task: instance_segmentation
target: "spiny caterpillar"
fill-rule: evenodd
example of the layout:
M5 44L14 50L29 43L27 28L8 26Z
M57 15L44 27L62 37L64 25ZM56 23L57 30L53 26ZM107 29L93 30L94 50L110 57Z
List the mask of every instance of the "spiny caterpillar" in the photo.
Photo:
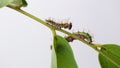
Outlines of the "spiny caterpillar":
M46 19L45 21L49 24L56 27L57 28L62 28L69 29L69 31L72 27L72 23L71 22L69 23L58 23L54 21L51 19Z
M73 33L73 34L82 39L86 41L91 44L92 42L92 37L89 33L83 32L76 32L78 33ZM69 42L71 42L76 39L70 36L64 38Z

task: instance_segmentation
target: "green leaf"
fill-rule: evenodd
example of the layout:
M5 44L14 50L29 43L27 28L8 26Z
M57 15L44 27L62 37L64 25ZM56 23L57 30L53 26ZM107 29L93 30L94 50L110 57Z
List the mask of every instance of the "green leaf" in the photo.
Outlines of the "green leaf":
M16 6L21 6L19 7L25 6L23 7L27 6L27 4L26 0L15 0L11 3L9 4Z
M28 5L26 1L27 0L22 0L23 6L24 7L26 7Z
M54 45L52 49L52 63L51 68L78 68L77 64L74 57L73 52L69 44L63 37L56 35L54 38Z
M27 6L27 4L26 0L0 0L0 8L5 7L3 6L11 5L16 7L20 7L18 8L23 7Z
M52 57L51 68L57 68L57 59L55 51L55 49L56 48L52 47Z
M100 52L103 54L99 54L99 61L100 61L101 68L120 68L120 46L115 44L104 44L101 49ZM104 55L103 55L104 54Z
M15 0L0 0L0 8L4 7L5 6L14 1Z

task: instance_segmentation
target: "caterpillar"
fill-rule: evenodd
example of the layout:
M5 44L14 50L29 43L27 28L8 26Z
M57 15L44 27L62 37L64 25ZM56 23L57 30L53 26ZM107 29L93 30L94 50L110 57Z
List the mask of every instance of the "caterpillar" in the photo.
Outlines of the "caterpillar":
M58 23L50 19L46 19L45 21L49 24L56 27L57 28L62 28L69 29L69 31L72 27L72 23L71 22L69 23Z
M86 41L91 44L92 42L92 37L89 33L83 32L76 32L78 33L73 33L73 34L82 39ZM77 40L76 39L70 36L64 38L69 42L72 42L73 40Z

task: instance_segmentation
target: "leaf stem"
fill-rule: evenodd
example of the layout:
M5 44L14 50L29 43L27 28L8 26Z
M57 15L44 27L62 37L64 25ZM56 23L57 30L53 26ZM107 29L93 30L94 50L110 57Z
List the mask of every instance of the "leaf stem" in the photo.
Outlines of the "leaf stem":
M97 44L91 44L82 39L71 33L62 29L60 29L46 23L46 22L35 16L19 8L17 8L11 5L8 5L6 6L17 11L33 19L46 26L51 29L53 34L56 35L56 34L55 30L59 31L73 37L74 38L75 38L84 43L88 45L95 50L105 57L110 61L119 67L120 67L120 65L119 65L110 58L105 55L105 54L100 51L100 48L99 50Z
M57 28L53 26L46 23L46 22L35 16L19 8L17 8L11 5L8 5L6 6L17 11L33 19L46 26L52 30L53 31L54 30L55 31L56 30L64 33L68 35L73 37L74 38L75 38L88 45L97 51L98 51L97 46L93 45L95 44L90 44L84 40L69 32L59 28ZM55 33L54 31L53 33Z

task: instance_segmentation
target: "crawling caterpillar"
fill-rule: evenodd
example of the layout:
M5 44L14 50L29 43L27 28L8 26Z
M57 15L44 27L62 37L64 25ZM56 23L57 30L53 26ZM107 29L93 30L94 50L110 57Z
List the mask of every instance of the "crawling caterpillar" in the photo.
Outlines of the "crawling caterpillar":
M58 23L50 19L48 19L44 21L48 22L47 23L51 25L56 27L57 28L62 28L69 29L69 31L72 27L72 23L71 22L69 23Z
M73 34L80 38L86 41L91 44L92 42L92 37L89 33L83 32L78 32ZM70 36L64 38L69 42L71 42L76 39Z

